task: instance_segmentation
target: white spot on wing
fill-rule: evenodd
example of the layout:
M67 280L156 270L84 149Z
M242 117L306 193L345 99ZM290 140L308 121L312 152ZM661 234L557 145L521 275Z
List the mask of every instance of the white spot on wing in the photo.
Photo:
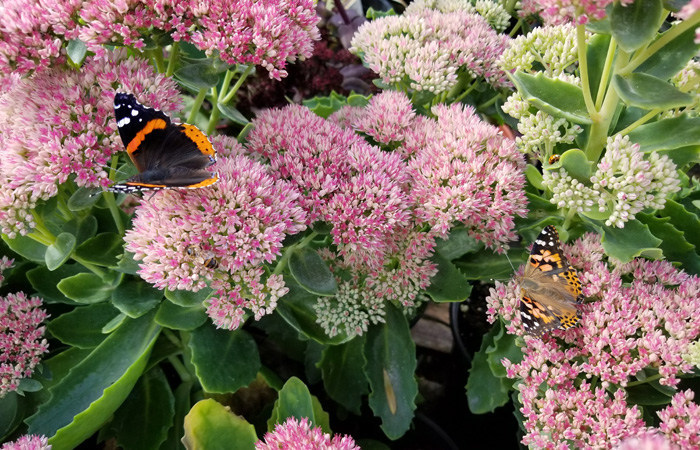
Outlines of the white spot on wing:
M130 119L129 117L125 117L123 118L117 122L117 126L120 128L130 123Z

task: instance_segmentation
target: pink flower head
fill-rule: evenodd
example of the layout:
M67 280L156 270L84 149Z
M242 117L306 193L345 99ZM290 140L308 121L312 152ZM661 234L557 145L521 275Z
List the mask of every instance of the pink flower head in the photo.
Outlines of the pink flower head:
M567 442L595 448L612 448L628 437L639 436L645 429L639 409L627 402L624 388L631 382L639 383L637 376L642 370L658 372L660 385L673 386L679 383L678 374L691 372L694 366L683 359L690 345L700 337L700 326L694 318L700 307L700 278L683 273L667 262L636 259L627 264L608 267L599 236L588 234L571 245L563 245L563 251L568 260L579 272L584 294L589 300L583 308L580 326L564 331L554 331L541 339L526 337L523 361L515 364L503 359L509 378L519 378L526 432L523 443L533 448L559 448ZM687 435L698 435L697 405L679 394L663 416L660 429L672 443L688 448L682 439ZM498 284L487 300L492 321L498 312L512 322L507 328L509 332L520 334L518 306L519 302L515 282L506 285ZM677 414L688 418L687 424L670 419ZM600 385L595 387L585 380L594 380ZM664 420L670 425L664 429Z
M408 11L400 16L388 16L363 24L353 37L351 51L361 57L367 66L379 75L386 84L404 83L410 89L438 94L449 90L456 85L460 68L464 68L474 77L482 77L495 87L507 86L509 82L496 63L509 42L509 38L494 31L485 19L478 15L459 10L445 13L436 10L422 9L412 14Z
M249 136L249 150L269 159L272 170L280 177L295 184L303 196L302 202L309 215L309 224L322 219L333 226L331 233L340 253L353 264L376 268L381 265L388 250L384 242L385 238L407 223L410 217L406 192L408 180L405 162L398 153L384 152L368 143L351 131L319 117L304 107L292 105L283 109L264 111L255 122L256 126Z
M614 450L681 450L678 446L674 445L654 428L640 433L640 435L627 438L614 448Z
M2 286L4 279L3 272L7 269L13 266L14 262L14 260L7 257L7 256L4 256L0 257L0 286Z
M682 449L695 449L700 448L700 406L693 401L695 394L691 389L677 393L673 398L671 404L657 413L661 421L659 428L669 439L673 443Z
M339 288L334 298L319 297L315 309L318 323L330 337L344 332L347 336L363 335L367 330L369 325L384 322L385 306L387 301L398 303L407 308L414 308L426 298L420 292L428 287L431 279L437 272L437 266L429 259L432 255L435 244L435 234L419 230L415 223L412 227L403 227L384 239L383 245L388 249L380 267L371 269L361 265L354 265L351 259L325 248L318 251L335 274Z
M174 40L192 43L209 56L218 56L228 64L249 64L260 65L269 71L271 78L279 79L287 75L286 63L312 56L313 40L320 40L320 35L316 26L319 18L315 13L312 0L272 0L263 2L252 0L212 0L204 2L197 1L153 0L114 2L107 0L98 0L85 3L80 15L86 25L80 30L80 38L86 42L91 50L100 52L99 44L121 43L143 49L146 30L154 29L170 33Z
M472 236L492 247L498 247L515 238L514 229L514 215L525 217L527 201L523 190L525 179L523 174L524 160L515 147L514 142L503 137L495 127L480 120L472 108L456 104L449 107L440 105L432 109L438 120L423 121L421 128L413 127L413 131L422 145L409 163L410 173L412 177L411 194L417 218L428 223L439 236L444 236L455 223L461 223L468 228ZM411 138L406 140L409 147L414 147Z
M298 421L295 417L291 417L286 420L284 424L276 424L273 432L266 433L263 440L256 442L255 446L256 450L360 450L360 447L356 445L352 437L344 435L337 435L331 438L329 434L324 434L320 427L313 427L305 417Z
M523 9L530 13L538 11L547 25L557 25L561 24L565 21L571 21L575 24L580 25L586 24L590 20L598 20L603 19L606 15L605 8L614 1L612 0L530 0L524 2ZM631 4L634 0L620 0L623 5Z
M48 444L48 440L45 436L33 435L25 435L13 442L8 442L4 443L0 450L51 450L52 446Z
M221 181L212 187L189 191L171 190L160 192L137 209L132 230L127 231L125 238L127 250L134 252L136 259L141 261L139 273L143 279L160 289L164 288L197 291L209 284L215 291L214 296L208 300L208 313L218 327L234 329L239 326L246 309L252 311L257 319L273 311L278 298L288 292L280 275L271 275L264 280L265 271L264 264L273 262L279 256L285 236L305 230L306 215L299 205L299 193L287 182L273 179L265 166L243 155L221 157L216 165Z
M51 65L65 60L62 50L64 41L75 38L77 34L77 13L83 4L81 0L11 0L3 1L0 7L0 74L8 75L12 73L23 75L46 68Z
M107 177L106 168L112 155L124 149L114 121L113 99L115 90L135 92L143 103L168 112L178 108L180 100L175 84L172 80L156 74L147 61L128 57L124 49L89 58L81 71L53 69L43 71L28 79L9 78L11 86L0 97L0 231L11 236L29 233L35 226L32 211L39 201L48 199L58 194L59 186L71 179L79 186L104 187L110 183Z
M47 317L46 312L41 308L42 302L40 298L36 297L29 298L26 294L21 292L14 294L9 294L5 297L0 297L0 398L5 396L8 392L17 390L20 380L31 376L42 355L48 351L48 342L43 338L45 327L40 325Z
M362 109L363 114L352 122L352 127L356 130L366 134L380 144L388 145L394 143L405 141L405 134L410 127L416 115L408 98L405 94L394 91L385 91L371 98L369 105Z

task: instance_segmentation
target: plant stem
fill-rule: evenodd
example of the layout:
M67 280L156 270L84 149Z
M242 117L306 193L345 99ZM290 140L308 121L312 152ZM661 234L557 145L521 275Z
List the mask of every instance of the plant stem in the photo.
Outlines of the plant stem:
M600 110L602 106L602 103L610 81L610 75L613 65L617 46L615 40L611 38L606 58L599 85L595 106L596 110Z
M106 272L97 266L93 264L86 261L80 257L77 256L73 253L70 258L82 265L89 270L103 279L106 274Z
M155 62L156 68L159 73L164 73L166 70L166 68L163 56L163 51L161 47L155 49L148 52L153 56Z
M589 75L588 74L588 70L586 50L587 50L585 25L577 25L576 29L577 33L577 47L579 63L579 71L583 91L584 99L589 116L596 122L597 111L591 95Z
M211 88L211 95L212 109L209 120L206 132L207 135L211 135L214 131L220 115L220 110L218 106L219 103L218 100L219 97L217 88L215 86Z
M598 161L607 141L609 128L619 102L619 98L616 89L612 88L607 90L602 106L596 115L591 117L593 121L590 131L589 139L585 151L588 161ZM615 67L614 74L629 61L629 54L618 47L618 54L615 63Z
M171 49L169 55L168 65L166 70L165 75L172 78L175 68L175 64L179 58L179 43L180 42L176 41L171 45Z
M232 87L230 91L226 93L226 92L222 90L222 94L223 98L221 101L222 104L226 104L231 100L238 90L242 85L245 80L254 70L255 66L251 64L245 70L241 75L234 86Z
M123 235L125 231L125 226L122 220L121 215L121 211L116 203L116 199L114 193L107 191L103 191L103 197L113 219L119 233Z
M641 118L636 121L627 127L616 134L616 135L625 136L638 127L646 123L664 110L659 108L660 109L655 109L646 114Z
M661 374L657 374L650 376L643 380L632 381L627 383L626 387L628 388L633 386L640 385L645 383L649 383L650 381L654 381L661 378Z
M189 115L187 119L187 123L193 124L198 113L205 98L207 94L208 90L207 88L201 88L194 102L191 110Z

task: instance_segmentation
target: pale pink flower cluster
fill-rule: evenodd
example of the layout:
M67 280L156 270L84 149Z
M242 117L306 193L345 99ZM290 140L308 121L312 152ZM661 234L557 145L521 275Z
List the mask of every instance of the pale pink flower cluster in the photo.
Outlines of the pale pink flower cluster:
M526 337L523 360L519 364L503 359L508 377L518 379L526 432L523 443L533 448L556 449L567 443L583 448L612 448L628 437L639 436L646 428L638 408L627 403L625 386L645 382L636 378L641 370L658 371L658 383L673 387L679 383L678 374L691 372L694 366L683 359L689 347L700 335L700 324L694 319L700 309L700 278L683 273L667 262L637 259L627 264L609 267L604 260L605 255L598 235L588 234L571 245L564 245L563 250L569 261L578 271L587 300L579 326L565 331L555 331L541 339ZM499 283L488 298L490 321L501 315L508 323L507 328L510 333L521 334L518 298L515 281L506 285ZM686 402L685 407L659 412L662 423L659 429L670 442L679 444L689 430L697 433L698 420L697 405ZM684 417L685 423L672 420L672 416ZM620 386L616 391L606 389L612 386ZM623 283L623 279L631 279L632 283Z
M406 189L408 181L405 164L400 154L385 152L369 144L359 136L315 115L306 108L295 105L279 110L269 110L260 114L255 122L256 126L249 136L248 150L265 156L278 176L295 184L303 196L302 202L309 214L309 224L320 219L334 226L331 232L339 253L351 266L375 269L383 265L389 250L386 238L408 224L410 214Z
M482 121L471 107L455 104L451 106L438 105L431 110L437 119L418 123L412 129L407 141L410 147L419 147L418 151L408 163L411 176L411 196L417 218L431 225L433 232L444 237L455 223L460 223L467 228L471 236L491 247L500 249L508 242L515 239L514 226L514 216L525 217L527 201L523 190L525 183L523 172L525 163L514 142L504 137L497 128Z
M605 8L615 0L525 0L522 7L523 15L527 15L537 12L544 20L546 25L558 25L566 21L570 21L577 25L583 25L587 23L591 20L600 20L606 17L606 13ZM620 0L623 5L631 4L635 0Z
M677 15L680 19L687 20L692 16L697 13L700 9L700 0L692 0L684 6ZM695 43L700 43L700 27L695 30L696 34Z
M96 52L100 44L122 43L139 48L145 48L145 30L154 29L170 34L175 41L190 42L209 56L217 56L229 64L247 64L260 65L269 71L271 78L279 79L287 75L285 68L288 62L312 56L313 41L321 39L316 25L319 20L311 0L275 0L262 2L253 0L209 0L205 1L153 0L129 0L121 2L111 0L85 1L80 16L85 25L80 29L80 37Z
M117 132L114 117L113 100L115 90L137 93L139 100L146 104L168 112L175 110L181 101L174 81L156 73L146 60L128 57L125 48L88 59L82 70L48 69L28 78L7 77L8 87L0 96L0 231L12 237L30 232L36 225L32 213L39 201L49 199L57 194L61 185L70 179L78 186L105 187L110 183L107 172L110 157L124 148Z
M481 16L463 11L444 13L436 10L424 9L412 14L408 11L400 16L388 16L363 24L353 37L351 51L361 57L367 66L379 75L384 83L400 85L418 91L426 91L436 94L448 91L456 85L460 70L465 70L473 77L482 77L494 87L508 86L508 80L496 62L509 43L509 37L496 33Z
M669 439L672 443L677 445L680 449L695 449L700 448L700 405L694 402L695 393L691 389L677 393L672 399L670 405L657 413L661 421L659 428Z
M214 140L223 150L216 165L221 181L212 187L190 191L170 190L160 192L139 207L133 220L133 228L125 233L126 249L135 253L134 259L141 261L139 273L142 278L160 289L180 289L196 291L208 285L214 289L214 295L207 300L207 312L217 326L232 330L239 326L246 311L252 312L256 319L273 311L279 298L288 291L280 275L265 276L265 265L274 261L280 254L282 242L287 235L298 233L306 228L306 214L299 204L299 194L290 183L272 178L267 167L242 154L243 150L234 139L222 137Z
M13 266L14 262L14 260L6 256L2 256L1 258L0 256L0 286L2 285L4 281L4 277L3 272L7 269Z
M24 435L17 439L16 441L4 443L0 450L51 450L52 446L48 444L48 440L45 436L33 435Z
M48 343L43 337L46 328L40 324L48 317L46 313L41 307L43 302L37 297L29 297L21 292L14 294L8 294L4 297L0 297L0 398L5 396L8 392L17 390L21 379L31 377L34 369L40 361L42 355L48 351Z
M256 450L360 450L360 447L356 445L352 437L345 435L336 435L331 438L329 434L325 434L320 427L314 427L306 417L299 420L293 417L289 417L283 424L276 424L273 432L266 433L263 440L256 442L255 446Z
M82 0L7 0L0 3L0 74L8 75L12 73L24 75L50 66L65 59L62 50L65 41L75 38L77 34L77 16L83 2Z
M473 237L493 246L512 240L513 215L525 215L523 158L496 128L480 121L473 110L456 105L450 108L434 108L435 120L416 115L404 93L386 92L373 98L366 107L346 107L325 121L298 105L262 113L249 137L249 149L266 159L277 176L294 183L302 194L302 204L308 213L309 226L319 220L330 224L333 247L320 251L337 277L340 292L333 298L321 298L316 309L320 322L330 335L343 331L351 335L360 334L372 323L382 321L385 301L393 301L409 308L415 306L437 269L430 260L437 237L445 235L453 225L466 225ZM382 149L368 144L359 134L380 145Z
M678 446L674 445L656 430L645 430L645 431L635 436L624 439L618 446L614 447L614 450L681 450Z

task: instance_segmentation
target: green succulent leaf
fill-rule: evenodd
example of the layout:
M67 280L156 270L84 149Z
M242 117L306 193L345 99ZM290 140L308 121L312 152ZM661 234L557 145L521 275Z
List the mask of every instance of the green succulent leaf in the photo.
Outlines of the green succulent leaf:
M163 298L163 292L140 280L127 280L120 284L112 293L112 303L120 311L129 317L134 318L139 317L156 307Z
M191 361L194 366L198 378L203 388L209 393L221 393L234 392L240 388L246 386L255 379L261 365L257 346L253 338L243 330L230 331L222 329L216 329L211 323L206 323L191 333L189 345L192 354Z
M639 143L641 151L648 153L654 151L669 150L691 146L700 146L700 117L689 117L685 115L681 116L662 120L649 124L643 125L629 133L629 137L632 142Z
M303 288L312 293L323 296L330 296L335 294L338 288L335 278L326 263L316 251L307 247L293 249L289 261L289 268L292 275L299 284Z
M107 336L102 332L102 328L119 314L119 311L114 308L110 303L100 303L91 305L76 307L73 311L63 314L49 322L48 328L52 335L65 344L84 349L97 347Z
M321 369L325 390L330 397L349 411L359 415L363 396L369 393L368 382L363 372L356 369L364 366L367 362L363 353L365 341L364 337L358 337L346 343L335 346L328 346L324 349L319 365Z
M28 433L48 436L53 450L70 450L97 431L117 409L128 395L146 366L150 353L159 331L152 314L133 320L127 321L93 350L54 385L50 389L51 397L47 402L41 405L35 414L27 419Z
M625 5L621 3L615 3L610 14L610 19L612 34L622 49L630 53L640 48L651 41L655 35L662 21L662 16L663 8L661 0L636 0L635 2Z
M123 253L124 240L122 235L115 233L108 232L101 233L94 237L86 240L76 249L75 254L83 260L96 265L111 267L118 265L118 259Z
M470 296L472 287L468 280L453 263L436 252L430 260L437 264L438 271L431 279L431 283L426 291L435 302L449 302L462 301Z
M501 321L497 321L488 333L483 336L481 347L473 358L466 387L469 409L473 414L483 414L494 411L497 407L502 406L509 401L509 394L513 381L507 378L501 362L501 358L507 358L514 363L520 362L523 356L522 352L515 342L515 336L507 334Z
M694 100L691 95L681 92L679 89L665 81L653 76L642 73L633 73L626 76L614 75L612 84L619 96L625 104L636 107L646 109L672 109L687 106L692 104Z
M173 425L174 407L174 397L164 373L159 367L155 366L141 377L134 388L119 409L115 412L111 427L115 434L117 443L121 448L137 450L144 450L157 449L166 439L169 428Z
M187 450L205 450L212 449L245 450L253 449L258 439L255 430L254 426L241 417L231 412L230 408L224 406L212 399L200 400L195 404L185 418L184 423L184 435L182 442Z
M417 364L415 350L415 344L412 339L406 318L399 309L390 303L386 303L385 323L373 326L368 330L365 351L367 365L363 368L370 385L369 404L375 415L382 420L381 428L390 439L395 439L403 435L410 427L416 406L415 401L418 391L414 375Z
M165 301L160 303L155 319L157 323L166 328L178 330L189 331L196 329L205 323L208 317L203 306L182 307L169 301Z
M540 73L534 76L518 71L509 76L525 100L535 107L557 118L564 118L576 124L591 124L592 122L588 113L581 88L577 86L558 79L551 79Z

